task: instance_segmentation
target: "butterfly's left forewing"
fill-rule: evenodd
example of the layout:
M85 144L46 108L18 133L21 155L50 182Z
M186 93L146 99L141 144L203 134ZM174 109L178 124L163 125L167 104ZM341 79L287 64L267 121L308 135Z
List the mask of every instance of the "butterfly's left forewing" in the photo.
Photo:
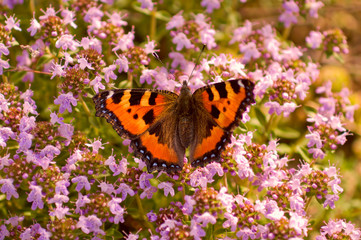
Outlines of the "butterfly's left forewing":
M179 96L172 92L161 90L135 89L118 89L114 90L106 91L96 94L93 98L96 109L96 116L101 117L105 117L121 137L132 139L131 144L135 152L135 155L138 156L147 163L148 171L159 170L178 170L183 164L184 151L174 148L172 139L175 139L175 131L172 127L172 118L174 103Z
M210 85L199 89L194 92L193 97L196 104L197 113L200 117L199 123L200 125L197 129L196 138L190 150L190 158L193 166L203 165L208 162L213 161L218 161L221 153L230 139L230 137L235 127L238 126L243 114L249 104L254 103L254 95L253 91L254 87L254 83L246 79L235 79ZM207 131L202 130L206 126Z

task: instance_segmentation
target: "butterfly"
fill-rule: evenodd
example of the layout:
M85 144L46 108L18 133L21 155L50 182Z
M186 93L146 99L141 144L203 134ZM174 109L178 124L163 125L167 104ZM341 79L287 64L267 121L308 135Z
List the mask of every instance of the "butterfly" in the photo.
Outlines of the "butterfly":
M230 141L234 129L238 126L243 114L246 110L248 105L255 103L254 96L254 83L247 79L234 79L205 86L198 89L192 94L187 82L183 82L179 95L173 92L164 90L136 89L117 89L100 92L93 97L97 117L104 117L121 137L130 139L135 155L146 162L148 172L165 170L169 173L179 171L183 168L186 149L189 148L189 161L193 167L202 166L211 162L220 160L220 155Z

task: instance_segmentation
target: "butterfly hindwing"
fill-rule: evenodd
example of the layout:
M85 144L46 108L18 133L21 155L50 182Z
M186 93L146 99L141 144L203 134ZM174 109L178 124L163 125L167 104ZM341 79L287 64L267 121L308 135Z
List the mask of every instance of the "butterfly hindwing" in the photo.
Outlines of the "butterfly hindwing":
M181 170L183 166L183 162L184 158L185 150L177 141L177 137L175 125L175 119L171 117L172 109L169 109L167 113L160 120L150 127L150 129L138 138L131 141L131 145L135 151L135 155L141 157L147 164L147 168L149 172L156 170L163 170L168 172L172 172Z
M96 94L93 98L96 110L96 116L101 117L105 117L121 137L132 139L131 143L136 155L147 163L148 171L157 170L167 170L168 167L175 170L180 170L180 165L183 166L183 158L185 150L174 147L175 132L174 127L172 129L171 117L175 100L178 98L178 95L172 92L161 90L135 89L118 89L114 90L106 91Z
M232 132L239 123L244 112L249 104L254 103L254 96L253 91L254 87L254 83L246 79L235 79L210 85L196 90L193 95L196 103L201 106L197 108L201 119L202 125L206 125L207 132L198 131L197 137L190 149L190 158L193 166L203 165L208 162L213 161L218 161L221 153L230 140Z

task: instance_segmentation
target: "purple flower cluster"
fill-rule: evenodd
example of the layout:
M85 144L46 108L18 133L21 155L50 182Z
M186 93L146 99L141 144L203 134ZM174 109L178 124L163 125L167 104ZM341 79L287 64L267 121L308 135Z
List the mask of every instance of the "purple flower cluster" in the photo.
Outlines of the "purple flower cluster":
M310 140L307 145L309 151L313 156L313 158L325 158L325 150L336 150L338 145L344 145L346 141L346 136L350 135L350 134L343 125L344 119L351 121L353 121L354 111L359 107L356 105L351 105L349 98L349 91L347 88L343 88L340 92L336 93L332 91L332 82L326 82L325 85L316 89L316 93L325 95L324 97L320 97L319 100L320 106L316 113L309 117L307 121L313 124L308 126L309 133L305 137Z
M316 239L360 239L361 231L347 220L324 219L325 225L314 223L310 203L314 198L319 202L318 210L335 209L344 189L341 185L342 170L331 163L321 162L346 142L347 136L352 134L345 125L346 121L352 122L357 105L351 105L349 90L333 91L330 83L315 87L320 67L310 59L302 48L281 38L277 28L269 24L260 24L246 20L234 29L231 37L222 35L225 20L220 21L218 13L225 14L222 0L202 0L198 5L205 13L195 13L175 8L171 11L160 1L142 0L132 3L126 11L118 12L109 0L99 2L68 1L59 10L52 7L30 14L31 20L22 22L11 12L0 23L0 74L3 80L0 84L0 199L0 203L7 215L0 219L0 239L103 239L107 238L150 239L301 239L319 234ZM254 81L257 104L243 114L241 128L235 131L219 162L213 162L201 168L193 168L185 157L183 171L170 174L165 172L147 173L145 162L132 156L128 139L122 143L114 131L94 117L94 109L90 97L101 90L117 87L153 87L177 92L183 80L187 80L192 91L211 82L219 82L232 78L249 78ZM341 30L334 29L321 32L312 31L306 41L310 48L325 52L329 56L348 53L347 41ZM278 19L286 28L298 22L300 16L318 17L318 11L324 4L318 0L297 1L283 1L283 10ZM164 51L169 46L168 60L162 67L151 67L151 55L158 51L157 46ZM159 19L157 32L144 36L144 23L137 22L141 15L151 19L151 26ZM296 108L305 109L306 100L318 105L308 117L298 118ZM195 60L203 44L208 50L195 68ZM3 1L9 12L23 1ZM31 40L25 43L14 37L26 31ZM297 130L297 137L286 135L285 124ZM218 50L231 49L224 54Z
M279 16L279 21L283 23L286 28L291 26L289 25L294 24L298 22L298 18L300 15L304 17L309 16L312 18L318 18L318 10L324 6L324 4L322 1L312 0L303 0L299 1L289 0L284 0L282 5L283 7L284 12Z

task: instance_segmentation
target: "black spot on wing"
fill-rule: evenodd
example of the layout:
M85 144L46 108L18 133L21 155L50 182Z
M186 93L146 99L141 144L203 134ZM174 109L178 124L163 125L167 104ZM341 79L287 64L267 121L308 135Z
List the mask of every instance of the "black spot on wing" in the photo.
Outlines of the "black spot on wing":
M134 119L138 119L138 114L136 114L134 115L133 116Z
M215 84L215 87L219 94L220 98L227 98L227 96L226 83L224 82L219 83Z
M149 105L156 105L155 99L157 98L158 94L159 93L153 92L152 92L149 98L149 102L148 100Z
M238 82L239 81L241 80L236 80L234 81L230 81L231 86L234 92L237 94L240 92L240 86Z
M131 108L128 108L127 111L129 114L131 112Z
M152 109L148 111L142 118L146 124L152 124L155 119L153 109Z
M211 114L213 118L218 119L218 118L220 114L220 112L216 106L212 105L211 110Z
M206 133L205 138L209 137L210 135L211 137L211 133L212 129L217 125L215 124L211 121L207 121L207 125L205 129L206 129Z
M137 105L139 105L144 94L144 92L132 91L130 92L131 96L129 100L130 106Z
M158 142L162 144L165 144L166 143L164 134L162 132L162 123L160 123L158 122L151 126L151 128L149 130L149 134L152 135L156 135L154 136L158 137Z
M206 90L207 94L208 92L209 97L209 101L213 101L214 97L214 96L213 92L212 92L210 87L206 88Z
M115 92L112 97L113 102L116 104L120 103L122 96L123 98L124 92L122 91L118 91L120 92Z

